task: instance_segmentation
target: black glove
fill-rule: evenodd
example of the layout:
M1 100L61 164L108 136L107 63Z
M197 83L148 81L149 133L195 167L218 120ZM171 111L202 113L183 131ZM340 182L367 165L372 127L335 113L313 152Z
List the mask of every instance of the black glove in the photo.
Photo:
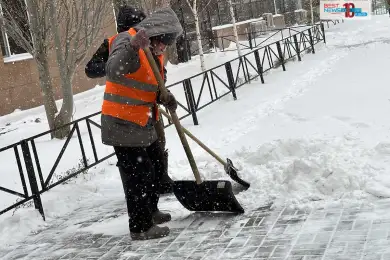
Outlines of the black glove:
M144 49L148 47L149 47L150 42L149 38L146 33L145 30L142 29L138 31L135 36L132 37L130 44L133 48L137 50L140 49Z
M177 102L174 96L171 92L168 91L168 95L164 96L160 93L158 99L158 103L162 104L170 111L171 111L175 112L178 106Z

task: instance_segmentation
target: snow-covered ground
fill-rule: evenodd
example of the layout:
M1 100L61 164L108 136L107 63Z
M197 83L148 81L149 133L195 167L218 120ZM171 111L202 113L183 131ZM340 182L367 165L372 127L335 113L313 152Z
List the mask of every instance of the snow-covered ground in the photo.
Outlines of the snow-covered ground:
M369 202L390 196L390 178L387 173L390 169L390 122L385 115L390 106L390 92L387 76L390 59L390 19L386 15L373 17L370 21L341 23L326 30L327 44L316 45L316 55L306 54L301 62L288 63L286 73L279 69L266 74L264 86L258 80L242 87L237 92L238 100L234 101L230 95L198 112L199 126L193 126L191 118L183 119L182 124L207 145L223 157L230 157L240 170L239 174L242 178L251 182L251 188L237 195L237 199L248 212L273 201L275 207L287 205L298 208L319 207L329 204L347 204L362 200ZM56 187L42 196L47 222L43 222L37 212L31 208L20 209L0 216L0 246L6 246L19 240L30 231L35 231L49 224L51 220L64 216L85 204L100 206L124 200L120 179L113 157L70 183ZM47 129L42 107L33 110L14 113L0 118L0 128L13 131L0 136L0 148ZM167 130L167 145L170 151L169 167L170 175L175 179L194 179L174 127ZM190 140L203 179L228 179L221 165ZM103 86L76 96L76 119L100 110ZM46 177L64 141L50 141L47 136L36 140L43 171ZM2 162L1 185L22 192L16 165L11 151L0 157ZM180 220L190 214L172 196L162 200L160 208L171 211L173 215L171 226L180 225ZM188 64L168 67L170 83L194 74L198 64L196 59ZM80 155L77 139L75 137L58 168L59 173L77 165ZM207 55L208 68L236 57L235 51ZM108 227L100 224L92 227L99 232L124 232L125 216ZM99 131L95 129L94 134L100 157L113 151L99 143ZM0 208L14 202L16 198L0 193ZM87 129L82 126L81 131L87 141ZM87 149L87 155L92 160L92 152ZM35 122L36 117L43 120L39 123ZM100 214L96 210L90 214Z

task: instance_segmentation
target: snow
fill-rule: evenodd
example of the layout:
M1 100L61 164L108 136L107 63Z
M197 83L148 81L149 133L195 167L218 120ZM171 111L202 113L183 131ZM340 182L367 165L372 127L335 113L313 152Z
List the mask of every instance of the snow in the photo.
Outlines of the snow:
M260 17L258 18L256 18L242 21L238 22L236 22L236 25L240 25L249 23L253 22L257 22L264 19L265 18ZM228 28L233 27L233 24L225 24L221 25L212 27L212 30L219 30Z
M33 57L32 55L28 53L23 53L25 54L20 54L12 55L8 57L4 57L3 60L4 63L12 63L20 61L29 60L33 59Z
M230 157L239 171L239 175L251 183L251 188L235 196L245 209L247 214L263 205L273 202L274 207L288 206L299 209L321 208L326 205L351 204L362 201L371 202L390 197L390 139L389 134L390 122L386 119L390 104L388 81L388 65L390 61L390 19L386 16L375 16L369 21L341 23L326 29L327 44L316 44L316 54L305 54L300 62L288 62L284 73L281 68L266 73L264 86L259 80L243 86L237 90L238 100L234 101L231 94L198 112L199 126L194 126L190 117L182 120L182 124L214 151L223 158ZM5 247L17 242L31 231L38 232L54 219L65 218L74 211L86 205L94 209L89 214L99 216L99 209L120 203L125 207L123 193L119 175L115 166L116 158L112 157L66 184L58 186L43 194L42 198L47 221L43 221L32 207L19 209L0 216L0 245ZM0 136L0 148L47 129L42 106L31 110L17 112L0 118L0 131L14 130ZM173 179L194 179L175 129L171 127L166 130L169 153L169 172ZM189 139L203 180L228 179L221 165ZM100 110L104 86L100 86L76 96L76 108L75 119ZM51 169L64 141L51 140L46 136L36 141L45 178ZM17 168L11 151L0 154L2 164L1 185L22 192ZM161 198L160 208L172 213L173 221L168 224L172 227L183 225L191 219L191 214L172 197ZM126 214L105 222L97 223L83 229L93 232L101 232L113 235L127 233ZM199 61L196 57L189 63L168 67L168 81L172 83L196 73L199 69ZM78 165L80 156L77 138L72 138L69 149L57 168L56 175ZM238 56L237 52L206 54L208 68ZM112 152L112 148L100 144L100 131L94 128L94 136L100 158ZM0 209L15 202L15 197L0 193ZM178 87L171 90L182 103L184 98ZM85 126L81 125L81 133L86 141L88 136ZM86 145L87 157L93 160L91 149ZM210 221L207 228L212 229L214 224ZM40 123L35 122L36 117L42 119ZM94 119L99 122L99 116Z

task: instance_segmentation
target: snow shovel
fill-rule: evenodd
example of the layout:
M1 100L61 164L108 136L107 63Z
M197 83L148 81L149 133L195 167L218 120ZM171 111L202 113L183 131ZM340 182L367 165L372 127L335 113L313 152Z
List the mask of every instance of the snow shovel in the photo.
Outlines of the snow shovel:
M233 180L246 188L247 188L251 187L249 183L243 180L238 176L237 171L232 162L228 157L226 161L226 162L203 143L197 138L189 131L185 128L182 125L182 129L187 136L188 136L218 161L224 166L225 171L231 178ZM160 107L160 113L161 113L171 121L173 121L172 120L168 113L162 109Z
M235 197L232 190L232 184L228 181L202 181L195 161L187 140L182 128L178 117L175 111L169 111L174 124L186 154L194 175L196 181L183 180L174 182L173 189L175 195L179 202L187 209L191 211L214 211L240 213L244 213L244 210ZM149 63L153 71L155 78L157 79L159 90L163 96L169 95L156 63L148 47L143 49L146 54Z

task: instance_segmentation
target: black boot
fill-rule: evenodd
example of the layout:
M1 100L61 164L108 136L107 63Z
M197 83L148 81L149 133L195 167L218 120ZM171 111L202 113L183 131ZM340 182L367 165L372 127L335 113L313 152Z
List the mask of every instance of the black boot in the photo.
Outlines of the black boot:
M159 193L161 194L165 194L172 193L173 191L173 185L174 181L172 180L168 174L168 152L166 149L164 152L164 162L163 160L164 167L164 171L162 176L160 180L160 184Z
M169 213L165 213L157 209L153 214L153 221L155 225L158 225L171 221L171 215Z

